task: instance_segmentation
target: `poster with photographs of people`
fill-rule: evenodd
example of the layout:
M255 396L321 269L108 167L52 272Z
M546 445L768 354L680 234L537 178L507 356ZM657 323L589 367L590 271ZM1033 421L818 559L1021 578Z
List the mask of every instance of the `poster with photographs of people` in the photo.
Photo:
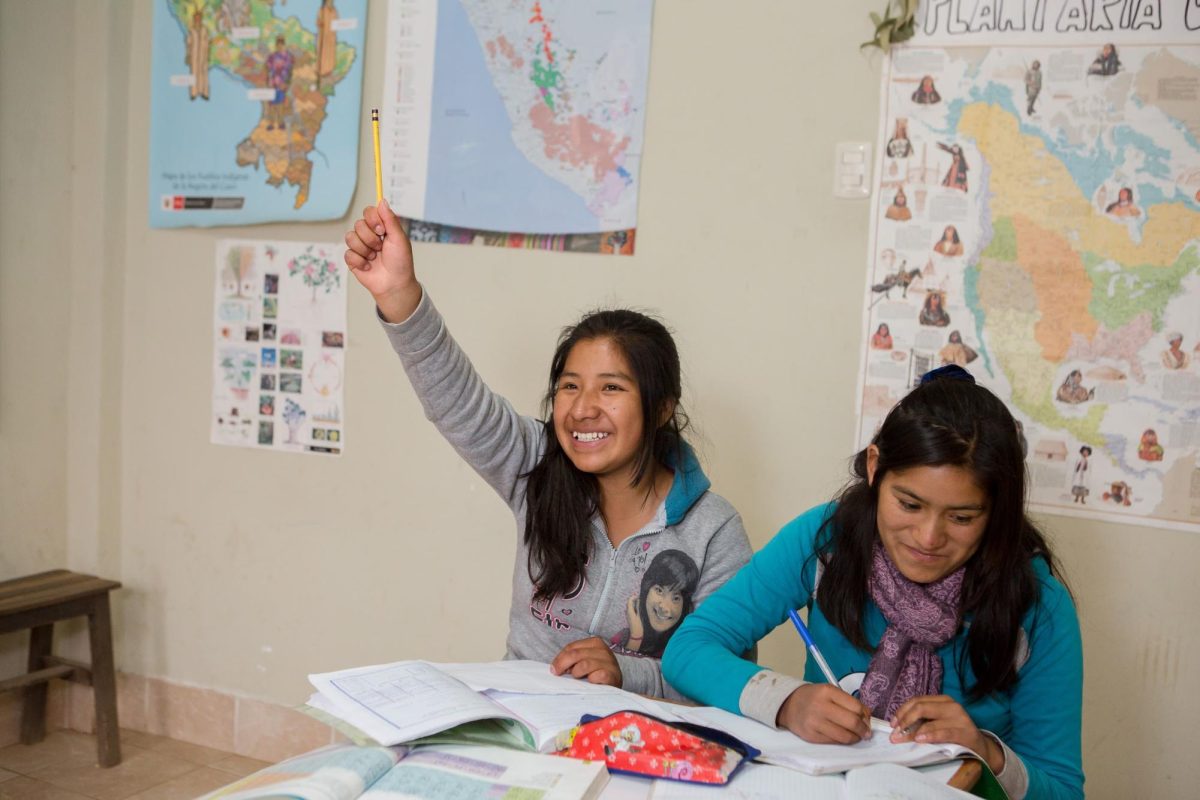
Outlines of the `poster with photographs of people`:
M343 409L346 331L346 281L338 244L221 239L216 248L214 308L213 391L211 438L212 443L337 456L345 447Z
M892 49L884 63L864 316L858 444L866 444L887 412L931 367L958 364L1005 401L1016 418L1027 455L1030 503L1041 511L1200 533L1200 101L1200 6L1193 0L1164 0L1160 3L1084 3L1056 0L974 5L970 15L948 1L921 3L914 38Z

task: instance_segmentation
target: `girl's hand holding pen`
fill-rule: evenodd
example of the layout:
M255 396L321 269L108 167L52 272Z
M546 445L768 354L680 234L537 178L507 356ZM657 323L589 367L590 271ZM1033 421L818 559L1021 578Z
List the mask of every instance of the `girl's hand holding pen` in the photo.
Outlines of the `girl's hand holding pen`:
M776 723L778 727L786 728L806 741L820 743L854 744L871 737L870 711L860 702L837 686L830 684L804 684L791 693L778 712Z

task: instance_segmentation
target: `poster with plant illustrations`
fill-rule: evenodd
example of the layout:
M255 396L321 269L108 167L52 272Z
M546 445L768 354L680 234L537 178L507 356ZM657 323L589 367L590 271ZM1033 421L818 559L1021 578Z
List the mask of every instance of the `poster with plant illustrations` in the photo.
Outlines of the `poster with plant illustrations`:
M337 244L238 240L220 240L216 248L214 308L213 393L211 436L212 443L339 456L345 446L344 423L342 415L346 333L346 282L339 256L341 249Z

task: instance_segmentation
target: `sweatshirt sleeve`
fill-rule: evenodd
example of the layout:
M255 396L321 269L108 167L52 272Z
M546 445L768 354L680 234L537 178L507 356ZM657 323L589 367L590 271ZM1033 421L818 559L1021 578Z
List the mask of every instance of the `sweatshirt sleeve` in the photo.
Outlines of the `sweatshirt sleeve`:
M409 319L397 324L380 321L423 407L426 416L461 457L514 509L524 499L517 496L521 476L535 465L542 445L543 427L540 421L519 415L505 399L494 393L486 386L450 333L426 290L418 306Z
M746 564L752 553L740 515L735 510L710 538L695 598L698 610L713 592L730 580L732 576ZM672 700L684 700L688 698L663 678L662 663L659 659L615 653L622 672L622 688L640 694ZM673 634L672 640L682 632L682 626ZM698 612L694 611L685 618L684 623Z
M767 671L741 657L763 637L787 619L788 610L802 608L811 597L811 581L815 563L810 563L815 537L826 515L826 506L813 509L789 523L727 583L715 592L694 612L686 618L667 646L663 662L664 676L676 689L694 700L740 714L743 689L757 676ZM757 682L766 685L779 683L760 676Z
M1013 729L1004 738L1004 742L1022 761L1028 774L1027 800L1078 800L1084 797L1081 749L1081 724L1083 665L1080 629L1074 603L1063 585L1048 576L1041 581L1042 596L1025 630L1030 632L1029 658L1021 668L1011 698Z

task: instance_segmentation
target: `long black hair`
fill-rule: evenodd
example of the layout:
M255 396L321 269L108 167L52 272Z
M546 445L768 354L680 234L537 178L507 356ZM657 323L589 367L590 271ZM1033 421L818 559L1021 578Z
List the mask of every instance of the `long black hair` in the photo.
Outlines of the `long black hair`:
M595 477L576 468L557 440L553 421L553 400L570 352L580 341L608 339L624 354L640 393L644 434L633 466L631 486L638 486L653 473L655 464L667 465L679 462L683 431L687 426L687 418L681 406L681 372L678 352L668 329L656 319L630 309L594 311L562 332L552 360L547 391L543 401L546 448L539 462L527 473L526 498L527 507L524 540L528 548L528 573L536 588L535 599L548 600L557 595L567 595L581 588L589 553L589 522L598 509L599 487ZM665 423L661 420L666 409L673 409Z
M950 465L968 469L988 497L988 520L978 549L967 562L961 599L962 615L973 615L957 668L965 676L964 659L969 658L977 682L968 691L974 700L1009 687L1016 681L1021 619L1038 597L1039 589L1032 559L1045 558L1052 573L1061 580L1061 569L1046 540L1025 513L1026 472L1015 420L1002 402L986 388L976 385L965 371L955 368L966 380L943 377L920 384L890 411L871 443L879 449L873 483L867 480L867 448L854 456L851 480L838 495L836 509L820 530L817 551L824 564L817 601L828 620L858 648L870 651L863 623L873 550L878 539L877 516L880 483L889 471Z

